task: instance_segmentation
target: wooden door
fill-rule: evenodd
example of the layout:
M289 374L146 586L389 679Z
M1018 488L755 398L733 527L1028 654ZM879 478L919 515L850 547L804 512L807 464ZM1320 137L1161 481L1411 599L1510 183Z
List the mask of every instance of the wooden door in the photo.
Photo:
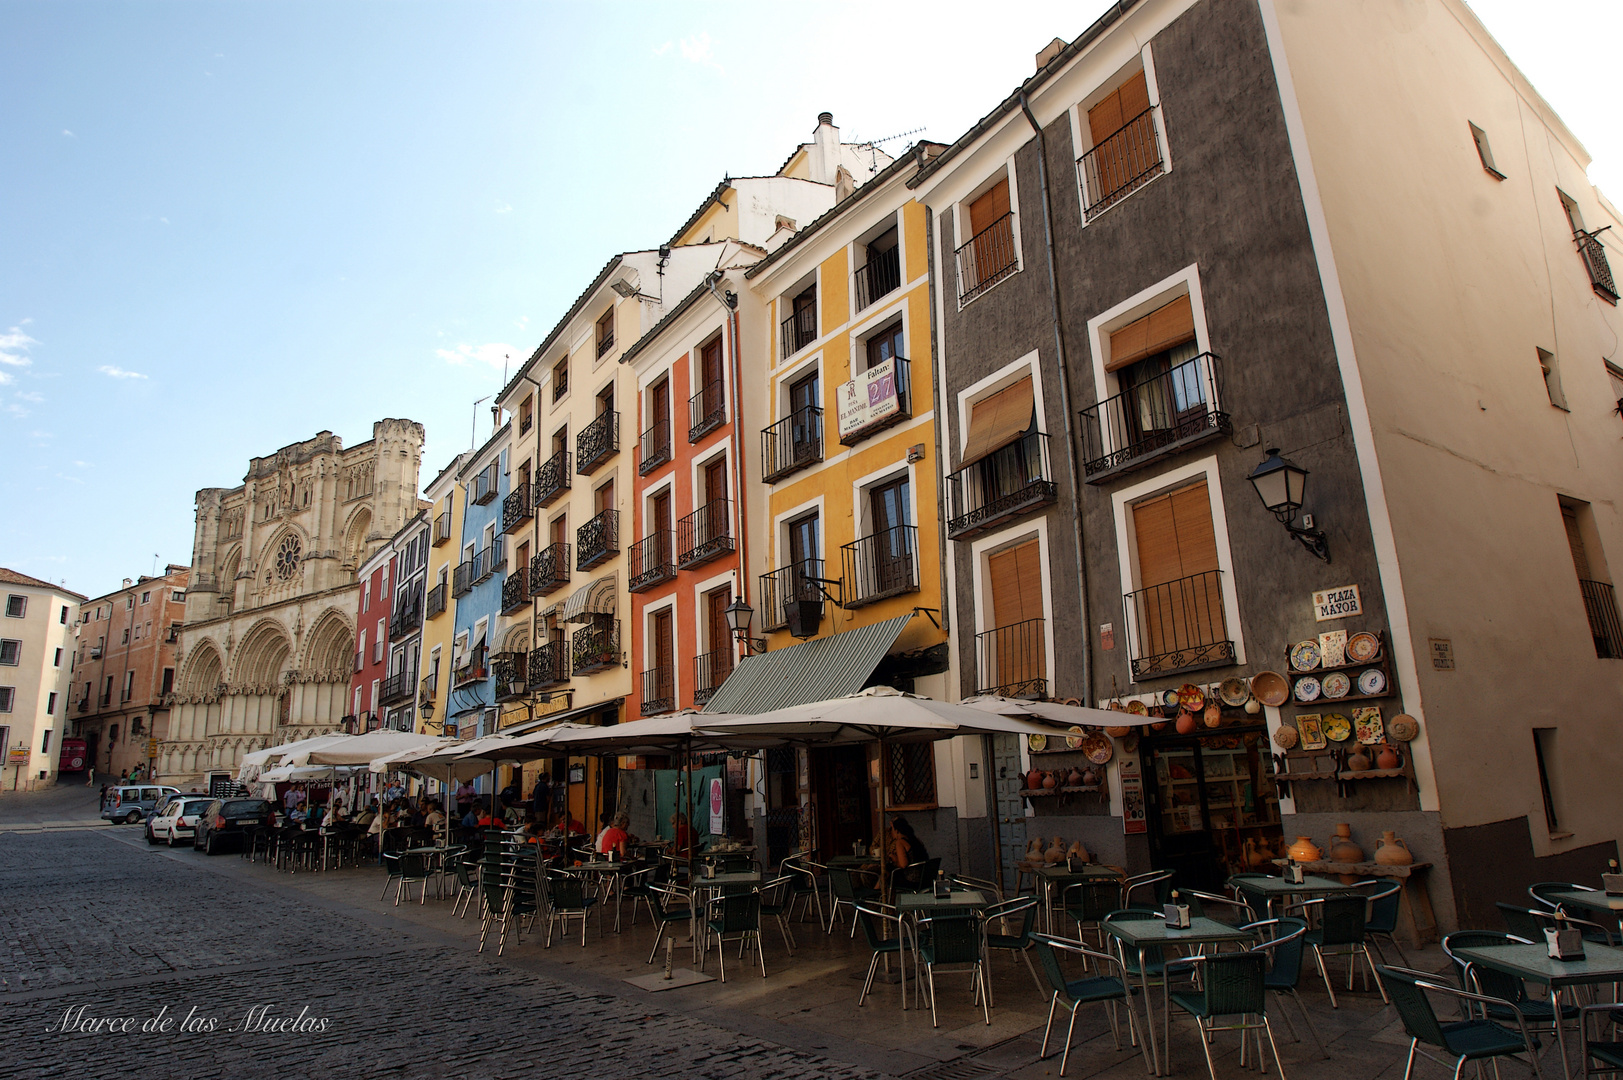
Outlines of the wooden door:
M1034 539L994 554L988 558L988 573L992 595L993 626L997 632L991 640L990 656L983 650L982 658L997 675L997 686L1008 688L1018 688L1046 677L1046 641L1042 589L1042 571L1039 542Z
M902 589L913 582L913 547L911 531L907 527L910 522L910 484L906 476L870 489L869 500L873 532L869 542L873 591L881 593ZM865 568L859 566L857 571L860 579Z
M595 490L594 497L595 510L598 514L615 508L614 487L614 482L610 480Z
M871 369L888 360L903 356L902 324L898 323L871 338L866 342L866 351L867 369Z
M820 408L819 376L815 370L793 383L790 388L791 430L793 462L800 462L816 456L820 448L820 416L815 410Z
M652 668L656 673L653 687L644 687L653 691L652 696L661 699L670 699L673 695L674 655L675 651L672 609L666 608L654 614L652 629L653 645Z
M816 584L805 582L805 578L823 578L819 541L819 516L813 512L794 521L788 525L791 572L791 581L784 597L784 601L819 599L821 595Z
M567 515L561 515L550 522L549 531L549 543L554 545L567 543L568 532L567 527Z
M703 501L701 510L695 518L694 541L695 548L720 537L727 537L730 517L729 492L727 474L727 463L725 457L719 457L705 464L703 471Z
M1226 633L1218 571L1218 555L1207 487L1205 480L1133 506L1133 511L1139 566L1139 587L1136 604L1140 639L1135 657L1156 656L1225 639Z
M649 504L649 537L652 542L651 547L643 561L643 572L655 567L668 565L671 561L671 530L672 526L670 489L667 488L653 497Z
M650 400L650 428L654 433L655 444L669 441L670 401L670 385L668 379L662 379L651 389Z
M712 689L719 687L733 668L734 652L727 622L726 609L732 602L731 586L724 586L705 594L706 672L709 681L705 688Z

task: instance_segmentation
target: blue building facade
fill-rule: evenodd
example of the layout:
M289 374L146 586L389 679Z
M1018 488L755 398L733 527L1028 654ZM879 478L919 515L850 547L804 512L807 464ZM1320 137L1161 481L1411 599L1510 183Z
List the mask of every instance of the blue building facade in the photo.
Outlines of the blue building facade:
M509 570L501 520L502 504L509 490L508 468L511 428L510 423L500 428L458 471L458 498L464 501L459 554L451 580L455 622L446 730L465 739L495 733L498 715L491 655L498 651L494 637L501 608L503 583ZM482 791L488 784L488 776L476 784Z

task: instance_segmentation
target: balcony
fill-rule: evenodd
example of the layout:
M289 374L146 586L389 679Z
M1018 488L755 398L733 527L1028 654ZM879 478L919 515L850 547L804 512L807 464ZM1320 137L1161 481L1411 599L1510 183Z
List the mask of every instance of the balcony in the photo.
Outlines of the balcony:
M840 444L852 445L900 422L911 418L910 363L907 358L895 357L884 364L858 376L857 394L866 396L867 400L860 410L840 418Z
M475 568L472 584L476 586L505 569L505 560L504 537L496 536L490 546L476 553L473 560Z
M489 674L486 647L479 647L469 655L462 666L456 668L453 673L452 686L456 689L486 679Z
M604 620L574 632L571 642L571 654L572 668L575 675L585 675L615 667L620 663L619 621Z
M577 462L576 472L580 475L590 475L596 468L619 451L619 413L611 410L601 414L578 433L576 454Z
M90 705L90 699L88 696L79 700L77 704L77 711L83 713L89 711Z
M1574 237L1588 273L1595 293L1610 304L1616 305L1619 299L1619 293L1602 243L1598 235L1582 230L1576 230Z
M813 302L793 312L780 323L780 336L781 358L785 360L816 339L817 305L814 298Z
M572 473L571 466L571 454L566 450L557 453L538 469L533 487L532 504L536 509L549 507L570 490Z
M1036 618L976 634L976 693L1018 698L1043 699L1049 697L1049 685L1046 673L1047 652L1045 619Z
M900 250L898 245L882 252L869 251L869 261L855 271L856 298L855 311L861 312L882 297L899 288L901 281Z
M496 498L499 491L499 484L498 473L499 463L493 462L475 476L472 487L471 499L473 503L481 505L487 504Z
M533 517L533 509L531 501L531 485L525 484L519 486L504 499L502 507L502 527L504 533L510 533Z
M451 540L451 514L448 510L437 515L434 519L432 538L432 546L439 546Z
M695 567L734 550L735 544L731 531L731 500L714 500L680 519L677 525L677 558L679 568L684 569Z
M438 672L435 670L421 680L419 686L420 701L431 702L437 699Z
M599 339L596 346L596 358L600 359L611 351L614 345L615 338L612 324L601 328Z
M447 611L448 587L443 582L427 592L425 617L431 619Z
M1088 483L1100 483L1116 475L1134 471L1160 458L1232 432L1230 415L1219 409L1219 357L1204 352L1147 381L1130 387L1081 413L1084 473Z
M1623 627L1613 587L1610 583L1588 580L1579 580L1588 619L1598 658L1623 658Z
M1131 592L1124 596L1124 610L1130 666L1135 681L1192 671L1232 665L1235 661L1234 644L1228 637L1222 583L1222 571L1214 570Z
M822 460L822 408L803 407L771 426L762 430L763 482L774 483Z
M646 475L659 466L670 461L672 454L671 421L667 418L656 421L639 439L638 475Z
M693 703L697 708L706 704L731 673L735 665L734 650L728 648L694 657L695 679L693 697Z
M669 530L658 530L632 545L629 551L629 589L634 593L675 578L676 567L673 561L673 532Z
M403 671L385 678L380 686L379 697L382 704L391 705L410 700L414 691L414 678L411 672Z
M1077 166L1085 202L1085 220L1090 222L1162 172L1164 168L1157 136L1155 117L1156 107L1152 106L1126 122L1121 128L1101 141L1078 159Z
M610 509L601 512L577 529L576 551L576 570L587 571L619 554L618 526L618 511Z
M111 692L105 692L98 698L98 708L103 709L108 708L111 703ZM356 670L360 671L359 654L357 657L357 666Z
M545 548L532 558L530 568L530 591L533 596L546 596L568 584L570 576L570 545L566 543L556 543Z
M475 572L477 568L477 560L457 564L453 572L452 581L452 596L459 598L469 593L473 586Z
M1057 492L1046 433L1033 432L952 474L948 477L948 536L956 540L965 540L989 531L1009 521L1055 501Z
M917 591L919 587L917 526L899 526L879 532L842 546L842 581L845 593L844 605L848 610L890 597Z
M99 645L97 646L92 646L89 651L89 659L96 660L103 658L103 647Z
M783 629L790 625L791 618L790 605L799 602L814 602L819 605L816 614L820 617L824 595L818 583L808 579L825 577L823 560L811 559L782 567L760 577L763 631Z
M1017 270L1018 261L1014 241L1014 216L1012 212L998 218L957 249L955 253L958 275L960 304L968 303Z
M507 615L522 609L530 601L529 575L521 572L506 577L502 583L501 613Z
M642 716L651 716L671 712L675 707L675 695L674 672L671 668L655 668L641 672L641 693L640 710Z
M524 698L528 691L527 664L528 654L524 652L502 652L491 655L491 666L495 684L495 700L499 703Z
M690 422L688 432L688 441L693 444L723 424L726 418L724 385L720 379L707 384L689 399Z
M401 606L391 618L389 626L390 640L397 640L419 629L423 622L421 585L410 590Z
M529 653L526 672L529 690L533 691L553 687L568 681L570 674L567 648L561 639L540 646Z

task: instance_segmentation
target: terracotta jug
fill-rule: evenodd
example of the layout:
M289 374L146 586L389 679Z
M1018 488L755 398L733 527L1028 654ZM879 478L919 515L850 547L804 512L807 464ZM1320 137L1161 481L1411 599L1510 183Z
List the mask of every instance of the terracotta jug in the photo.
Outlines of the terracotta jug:
M1385 830L1375 853L1374 860L1377 864L1392 866L1408 866L1414 862L1414 857L1407 847L1406 842L1391 830Z
M1069 786L1077 786L1084 783L1083 774L1077 769L1073 767L1070 772L1066 781Z
M1322 856L1321 850L1314 844L1309 836L1298 836L1287 852L1288 857L1298 862L1315 862L1320 860Z
M1360 863L1364 861L1365 853L1351 838L1349 824L1344 823L1336 826L1334 838L1332 839L1328 856L1330 861L1340 863Z
M1399 755L1390 744L1383 744L1377 756L1376 761L1377 766L1382 769L1398 769L1401 763Z
M1024 857L1025 861L1040 864L1043 860L1043 838L1037 836L1029 839L1027 848Z
M1213 700L1206 705L1203 714L1203 723L1208 728L1217 728L1222 724L1221 708L1217 701Z
M1359 745L1347 759L1347 770L1356 772L1371 769L1371 760L1363 747Z
M1053 790L1058 784L1057 774L1051 771L1044 774L1041 783L1042 788L1046 790Z
M1032 768L1026 776L1026 788L1029 790L1041 788L1043 775L1040 769Z
M1091 765L1081 773L1081 784L1088 786L1098 785L1099 781L1099 775Z
M1056 835L1053 839L1051 845L1044 854L1045 863L1052 865L1062 863L1065 859L1066 850L1062 837Z
M1194 714L1187 711L1182 711L1178 716L1176 723L1176 731L1182 735L1188 735L1193 733L1196 729L1196 719Z
M1266 865L1269 859L1269 854L1265 848L1259 848L1257 842L1254 838L1247 838L1244 842L1242 859L1245 866L1252 869L1260 868Z
M1071 859L1076 859L1084 863L1090 861L1090 854L1080 841L1072 844L1067 853L1067 857Z

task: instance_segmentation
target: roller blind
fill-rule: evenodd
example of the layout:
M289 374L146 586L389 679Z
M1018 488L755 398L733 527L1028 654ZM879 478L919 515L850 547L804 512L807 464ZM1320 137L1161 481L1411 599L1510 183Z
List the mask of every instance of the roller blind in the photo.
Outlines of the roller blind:
M993 603L993 618L996 627L1010 626L1024 621L1043 617L1041 586L1042 577L1038 542L1034 539L989 556L988 564Z
M1187 295L1183 295L1143 317L1110 334L1110 357L1105 369L1112 372L1142 359L1194 339L1195 332L1191 301Z
M1034 393L1031 378L1027 376L1014 384L974 404L971 410L969 434L961 460L961 467L966 467L1015 441L1030 428L1034 414Z
M970 204L970 238L978 235L993 223L1010 212L1010 197L1008 181L1006 177Z
M1145 74L1141 69L1089 110L1088 116L1093 145L1097 146L1125 124L1150 107Z
M1135 505L1133 509L1139 559L1139 586L1146 588L1218 569L1217 551L1206 482L1202 481L1179 490Z

